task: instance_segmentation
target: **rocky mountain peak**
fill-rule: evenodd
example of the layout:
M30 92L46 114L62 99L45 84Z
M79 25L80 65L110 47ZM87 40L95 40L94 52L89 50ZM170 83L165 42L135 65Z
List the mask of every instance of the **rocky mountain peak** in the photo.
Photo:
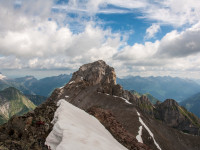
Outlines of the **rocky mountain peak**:
M148 106L152 108L153 108L153 104L152 104L147 96L143 95L139 98L139 102L137 103L142 104L143 104Z
M137 100L137 104L138 106L142 111L151 115L153 115L153 105L149 100L147 96L143 95Z
M12 99L12 97L18 95L22 93L17 89L13 87L9 87L7 88L2 91L0 91L0 96L4 96L8 98L8 99Z
M197 136L200 124L200 123L197 117L193 114L189 112L183 107L179 106L179 105L175 100L171 99L168 99L163 102L164 103L157 104L154 113L155 118L156 118L163 121L164 122L168 125L174 128L176 128L183 131L187 133L196 134Z
M178 104L175 100L171 99L166 99L162 104L162 105L169 106L174 106L178 107Z
M143 95L140 97L140 101L141 100L148 102L149 100L147 96Z
M88 82L92 85L103 84L101 85L110 84L116 85L116 74L113 68L108 65L102 60L97 60L99 61L95 61L95 62L83 65L79 68L79 70L74 73L73 74L71 81L73 81L84 80Z

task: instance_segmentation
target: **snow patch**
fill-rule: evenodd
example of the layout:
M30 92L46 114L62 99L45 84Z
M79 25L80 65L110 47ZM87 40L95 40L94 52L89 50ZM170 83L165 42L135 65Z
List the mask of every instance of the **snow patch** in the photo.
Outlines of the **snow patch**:
M65 98L69 98L70 97L66 95Z
M58 89L63 89L65 87L63 86Z
M152 138L154 142L154 143L159 150L161 150L160 146L158 144L154 138L154 135L153 134L143 121L140 116L140 114L137 110L137 112L139 119L140 122L148 132L149 134Z
M140 118L140 114L137 110L137 114Z
M126 103L131 104L133 103L131 103L126 99L122 97L118 97L120 98L126 102Z
M117 142L112 136L98 120L94 117L88 114L84 111L76 107L62 99L58 101L57 106L59 106L56 111L52 122L54 125L53 129L50 133L46 139L46 140L45 144L51 148L51 150L94 150L92 149L99 150L112 150L110 149L119 150L127 150L124 146Z
M143 143L142 136L142 126L139 127L138 136L137 134L136 139L139 141L137 142Z
M72 81L68 83L70 84L68 85L70 85L76 81Z
M131 103L126 99L125 98L113 95L113 97L117 98L121 98L123 100L128 104L133 104ZM105 93L104 94L109 96L109 94ZM98 93L100 93L99 91Z
M112 95L113 97L122 99L123 100L128 104L133 104L131 103L126 99L125 98L114 95ZM109 96L111 94L105 93L104 94ZM100 94L101 94L101 92L97 92Z

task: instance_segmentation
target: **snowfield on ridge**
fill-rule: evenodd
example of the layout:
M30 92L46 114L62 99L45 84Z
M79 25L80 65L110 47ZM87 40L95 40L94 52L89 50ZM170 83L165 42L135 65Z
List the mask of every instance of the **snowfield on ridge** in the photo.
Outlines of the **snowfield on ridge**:
M96 118L88 114L84 111L74 106L63 99L62 99L58 101L57 105L59 106L56 111L52 122L54 125L53 129L48 136L45 143L48 146L53 150L78 150L76 149L87 150L91 149L100 150L107 150L111 149L120 150L128 150L124 146L119 143L105 128Z

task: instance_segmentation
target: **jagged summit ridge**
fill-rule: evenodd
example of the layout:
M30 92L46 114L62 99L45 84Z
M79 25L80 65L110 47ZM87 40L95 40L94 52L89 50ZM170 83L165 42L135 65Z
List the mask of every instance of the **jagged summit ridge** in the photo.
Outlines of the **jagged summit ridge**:
M81 66L78 71L74 72L72 77L71 81L84 80L88 82L92 85L96 85L101 84L101 85L110 84L116 85L116 74L113 67L111 67L108 65L102 60L99 60L92 63L86 64Z
M178 106L178 103L173 99L166 99L163 103L163 105L168 106Z

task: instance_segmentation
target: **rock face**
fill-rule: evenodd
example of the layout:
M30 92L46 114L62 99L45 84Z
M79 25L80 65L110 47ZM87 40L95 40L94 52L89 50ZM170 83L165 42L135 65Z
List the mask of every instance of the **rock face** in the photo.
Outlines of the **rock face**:
M182 130L184 128L179 128L175 129L168 126L166 122L177 123L173 118L171 122L168 114L175 116L180 116L176 114L181 111L174 101L168 101L163 105L158 103L155 108L149 101L147 97L143 96L140 98L123 89L120 85L116 84L116 76L113 68L109 66L103 61L98 61L93 63L81 66L79 70L73 74L72 79L64 87L56 89L46 101L32 112L20 117L16 116L9 120L8 123L0 127L0 149L14 149L18 150L27 149L33 149L42 150L49 149L44 145L44 141L51 130L53 126L51 123L55 112L57 108L56 104L60 99L64 99L75 106L88 112L95 116L110 132L118 141L129 149L158 149L154 141L155 140L163 150L174 150L172 149L181 150L200 150L200 136L195 136L183 133L177 130L178 129ZM137 142L135 138L138 134L139 130L143 126L141 137L144 143ZM169 108L175 105L179 109ZM154 119L154 114L158 118ZM141 113L139 117L137 112ZM144 129L144 123L146 127ZM143 125L141 122L142 118ZM163 119L165 117L168 119ZM163 120L163 122L159 121Z
M73 81L83 80L87 81L90 85L95 85L99 84L104 85L109 84L116 85L116 75L114 70L115 69L107 65L104 61L100 60L93 63L86 64L80 67L78 71L74 73L73 74L71 81L70 79L71 83Z
M121 86L116 84L116 74L113 67L111 67L101 60L100 60L93 63L86 64L80 67L78 71L74 73L73 74L72 78L69 83L78 82L82 80L86 82L91 86L95 86L98 87L98 91L104 93L120 96L122 96L123 93L121 92L123 91Z
M51 123L52 118L53 120L54 113L57 107L56 106L52 101L50 101L43 104L38 107L33 111L26 114L22 116L13 116L7 123L0 126L0 149L3 150L48 150L48 147L44 144L46 138L50 132L53 126Z
M137 102L137 106L145 113L150 114L148 115L153 115L153 105L149 100L147 96L143 95L142 95Z
M167 99L162 103L157 105L155 111L154 109L155 118L161 120L166 124L171 127L176 128L185 132L197 135L199 134L198 131L200 126L200 122L198 118L193 114L189 112L184 108L178 105L178 104L175 100L171 99Z
M170 126L175 127L177 127L178 126L180 122L184 121L184 116L181 115L179 111L178 104L175 100L171 99L168 99L166 100L162 103L156 107L155 116L156 118L161 120L163 121Z

